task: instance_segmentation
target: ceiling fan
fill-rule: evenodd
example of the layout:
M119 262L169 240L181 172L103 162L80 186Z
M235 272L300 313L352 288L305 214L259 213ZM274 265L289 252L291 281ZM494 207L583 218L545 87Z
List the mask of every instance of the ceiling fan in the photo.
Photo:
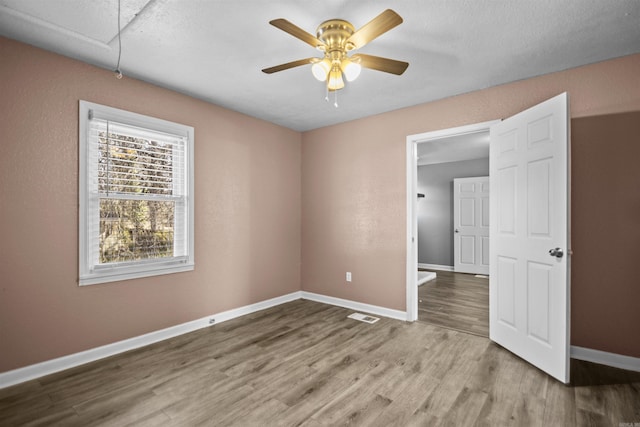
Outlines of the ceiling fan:
M404 21L398 14L391 9L387 9L362 27L356 31L354 27L350 22L339 19L328 20L319 25L315 36L303 30L285 19L276 19L268 22L272 25L299 39L325 53L323 58L312 57L287 63L261 70L269 74L312 63L312 72L315 78L326 83L328 91L336 91L344 87L343 73L347 81L354 81L360 73L362 67L398 75L402 74L408 67L408 63L387 58L359 53L348 56L349 52L362 47L376 38L400 24Z

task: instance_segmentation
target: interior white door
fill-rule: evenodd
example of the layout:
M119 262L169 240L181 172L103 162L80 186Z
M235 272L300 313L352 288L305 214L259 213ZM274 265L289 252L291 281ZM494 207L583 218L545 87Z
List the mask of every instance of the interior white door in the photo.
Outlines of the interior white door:
M570 284L569 279L569 188L568 171L569 127L568 95L564 93L492 126L490 130L490 207L491 211L490 240L490 338L496 342L564 383L569 381Z
M489 177L455 178L453 183L454 191L454 272L489 275L489 269Z

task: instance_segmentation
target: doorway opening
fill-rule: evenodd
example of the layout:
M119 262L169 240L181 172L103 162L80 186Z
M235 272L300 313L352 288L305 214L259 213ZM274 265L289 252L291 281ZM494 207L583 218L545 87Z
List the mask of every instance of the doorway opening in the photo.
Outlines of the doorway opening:
M417 216L418 278L418 321L489 338L489 131L479 131L435 139L417 143L417 187L418 191ZM423 282L420 276L433 274L433 280Z
M432 166L431 172L424 168L428 180L429 173L458 175L458 178L481 175L488 176L489 127L499 121L495 120L476 124L407 136L407 317L409 321L421 320L431 312L431 319L442 326L465 329L464 322L457 324L455 314L449 318L441 311L448 309L452 314L459 313L458 319L462 319L465 310L464 291L460 289L461 293L451 292L452 285L459 283L462 288L467 287L477 281L485 280L488 284L488 279L474 277L454 272L453 205L453 184L447 176L439 183L432 182L426 186L419 184L419 165L423 167ZM430 199L441 206L427 211L422 220L431 220L432 225L426 234L435 234L428 238L424 235L421 248L420 243L419 211L423 210L420 204L428 205ZM425 271L436 271L436 279L428 281L418 288L418 269ZM418 257L419 247L424 256L431 256L432 262L419 262ZM483 328L471 328L469 332L487 336ZM488 298L486 304L486 323L488 326ZM485 297L480 294L475 299L481 302ZM470 169L463 173L457 169L466 167ZM448 199L443 202L442 197L446 192ZM482 317L485 309L481 308ZM470 303L477 305L478 301ZM422 303L419 311L420 299ZM475 161L482 158L486 160Z

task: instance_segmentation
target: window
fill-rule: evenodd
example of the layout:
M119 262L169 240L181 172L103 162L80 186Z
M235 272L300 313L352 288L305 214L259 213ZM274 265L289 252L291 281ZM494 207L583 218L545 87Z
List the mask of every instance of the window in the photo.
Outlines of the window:
M190 127L80 100L79 140L80 146L79 284L86 285L193 270L193 147L194 129Z

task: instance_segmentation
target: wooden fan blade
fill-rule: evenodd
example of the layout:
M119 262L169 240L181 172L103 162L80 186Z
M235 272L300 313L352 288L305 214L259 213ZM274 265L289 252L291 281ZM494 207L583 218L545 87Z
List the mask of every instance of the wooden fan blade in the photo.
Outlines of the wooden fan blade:
M298 27L292 23L284 19L276 19L269 22L272 25L284 31L306 43L310 45L315 48L322 46L324 47L325 43L315 37L311 34Z
M387 9L362 27L350 36L347 42L353 44L355 50L356 49L360 48L373 40L382 34L388 31L403 22L403 20L397 13L390 9Z
M400 75L406 70L409 64L407 62L399 61L387 58L364 54L356 54L351 56L351 60L359 63L363 67L376 70L393 74Z
M270 74L277 72L304 65L312 64L320 60L317 58L307 58L305 59L298 60L268 68L261 70L265 73Z

